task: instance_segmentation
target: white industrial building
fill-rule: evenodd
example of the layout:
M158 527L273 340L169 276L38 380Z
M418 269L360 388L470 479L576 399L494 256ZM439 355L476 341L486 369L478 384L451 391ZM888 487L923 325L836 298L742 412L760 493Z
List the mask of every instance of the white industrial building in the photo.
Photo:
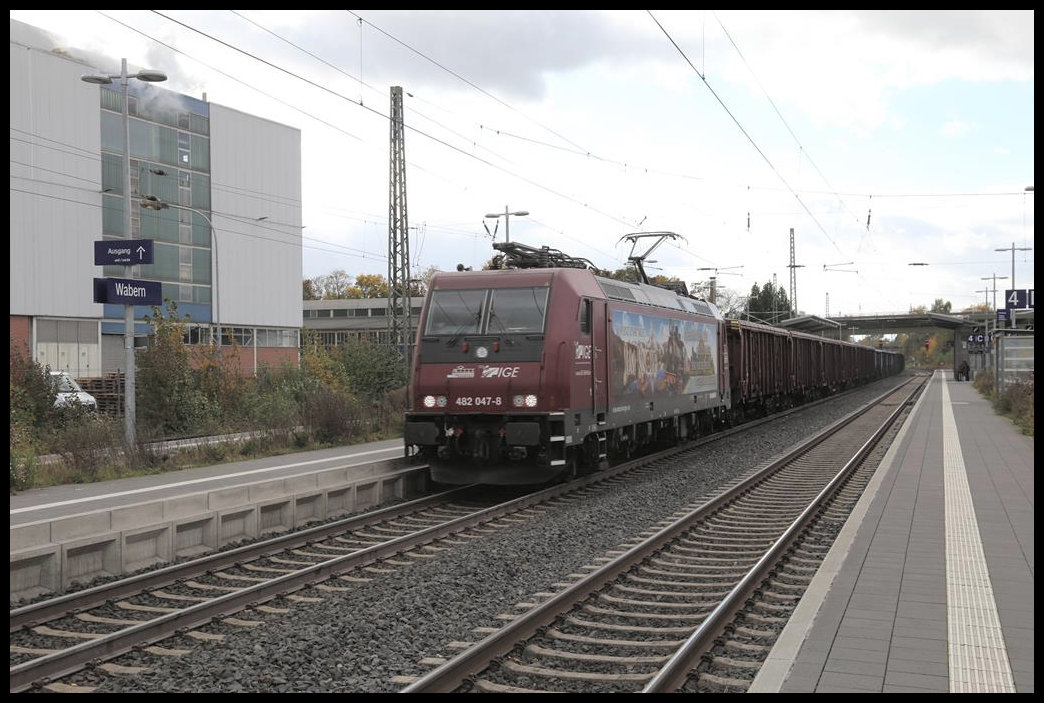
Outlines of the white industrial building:
M125 365L124 304L94 303L94 279L114 277L161 283L163 300L177 301L179 315L188 316L190 342L210 341L219 326L225 351L238 346L242 371L249 374L262 365L297 364L302 315L301 134L298 129L163 88L163 83L128 80L132 211L131 233L124 232L122 58L115 56L105 65L88 65L72 47L55 47L40 30L12 19L10 41L10 308L12 344L23 344L40 363L84 379L121 371ZM154 245L153 264L95 266L95 241L148 238ZM151 306L135 306L135 346L146 345L149 328L142 318L153 313ZM90 84L81 78L92 73L118 77L108 85ZM159 210L139 207L147 195L165 207ZM148 67L131 66L129 75Z

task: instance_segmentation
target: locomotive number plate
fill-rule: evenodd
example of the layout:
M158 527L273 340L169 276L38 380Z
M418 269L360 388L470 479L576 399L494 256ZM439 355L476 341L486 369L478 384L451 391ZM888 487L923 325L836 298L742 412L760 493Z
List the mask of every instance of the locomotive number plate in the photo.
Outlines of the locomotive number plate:
M495 407L503 405L503 399L499 396L474 396L470 397L459 397L455 400L455 404L459 406L477 407L486 406L493 406Z

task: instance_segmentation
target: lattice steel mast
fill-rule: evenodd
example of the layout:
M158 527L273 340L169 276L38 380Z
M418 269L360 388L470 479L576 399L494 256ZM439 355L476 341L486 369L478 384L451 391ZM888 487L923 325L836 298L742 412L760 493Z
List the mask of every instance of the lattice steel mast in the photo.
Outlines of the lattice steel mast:
M402 92L401 86L392 86L391 91L390 128L390 173L388 259L388 313L390 342L402 352L406 360L408 369L412 366L412 316L410 300L409 247L405 168Z

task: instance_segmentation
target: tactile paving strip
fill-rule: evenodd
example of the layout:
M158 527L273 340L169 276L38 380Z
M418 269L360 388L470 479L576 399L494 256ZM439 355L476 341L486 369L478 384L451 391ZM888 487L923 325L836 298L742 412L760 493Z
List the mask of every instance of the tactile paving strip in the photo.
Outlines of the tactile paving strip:
M958 693L1015 693L1015 688L984 553L947 385L942 383L947 605L950 692Z

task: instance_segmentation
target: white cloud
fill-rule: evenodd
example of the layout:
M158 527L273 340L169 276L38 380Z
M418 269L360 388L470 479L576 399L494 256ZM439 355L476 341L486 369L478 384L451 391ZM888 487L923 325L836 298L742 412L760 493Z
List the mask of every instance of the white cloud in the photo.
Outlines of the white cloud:
M1033 11L358 11L364 22L348 11L161 11L94 11L11 11L11 17L62 34L61 42L103 55L117 47L133 64L166 70L170 88L301 128L304 164L305 271L308 278L340 267L353 274L386 272L389 86L404 86L411 251L419 268L482 264L491 254L481 215L508 207L532 213L511 221L511 239L547 245L616 269L629 253L618 239L635 228L677 231L689 240L685 247L664 247L657 266L690 282L707 276L698 267L744 267L718 281L741 292L772 279L789 286L789 229L795 229L799 305L821 315L829 293L831 311L903 310L943 297L959 308L981 301L979 277L1010 269L1011 257L993 250L1008 245L1033 246L1033 195L1023 191L1033 178ZM1032 252L1020 255L1017 283L1032 285ZM824 271L823 266L849 261L858 274ZM911 275L910 261L931 262Z

